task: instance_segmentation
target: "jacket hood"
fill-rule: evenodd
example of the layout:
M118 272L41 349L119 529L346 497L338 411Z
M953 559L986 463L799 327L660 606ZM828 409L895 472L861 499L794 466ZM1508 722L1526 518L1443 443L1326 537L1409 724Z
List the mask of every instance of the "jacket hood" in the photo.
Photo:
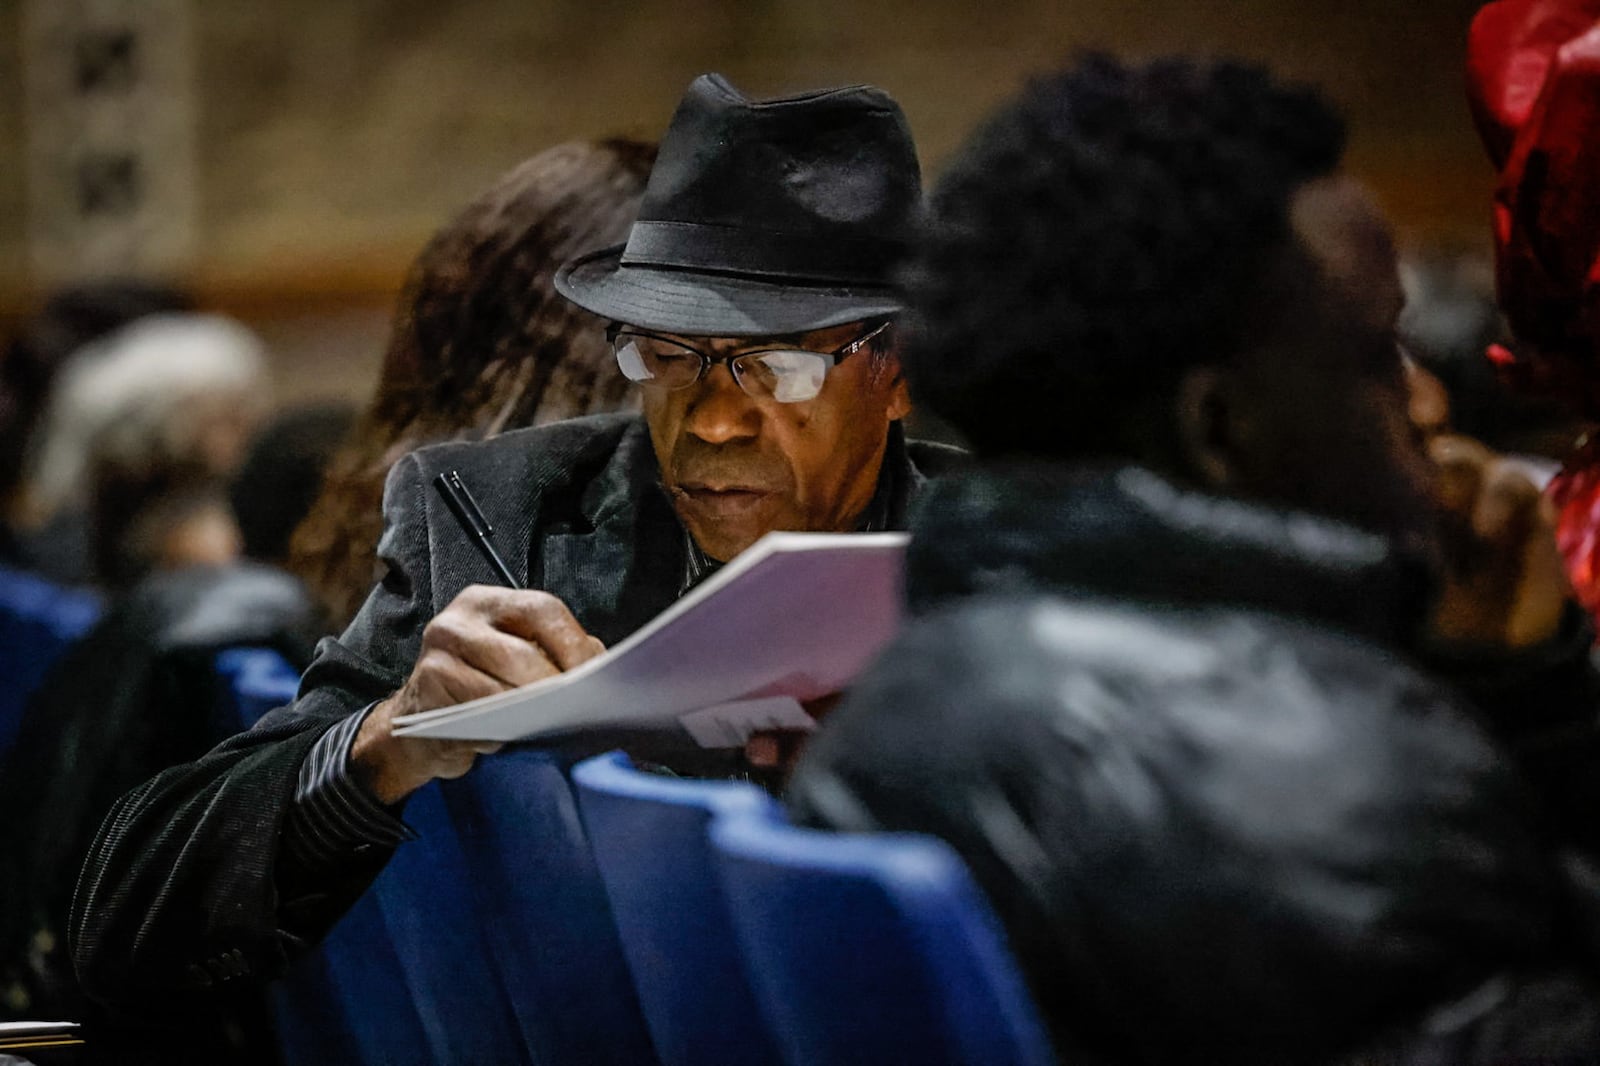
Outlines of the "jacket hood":
M1214 605L1263 610L1305 619L1390 646L1411 644L1425 615L1431 576L1423 561L1403 555L1386 538L1326 518L1182 489L1148 470L1134 466L1088 469L1020 465L972 469L933 483L919 502L907 564L907 593L911 611L919 614L964 596L1048 592L1187 606Z

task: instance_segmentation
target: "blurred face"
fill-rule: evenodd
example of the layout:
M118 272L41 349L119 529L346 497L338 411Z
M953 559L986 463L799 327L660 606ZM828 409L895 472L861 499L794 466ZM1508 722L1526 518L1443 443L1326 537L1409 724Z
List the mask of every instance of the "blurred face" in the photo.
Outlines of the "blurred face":
M1411 542L1429 539L1433 471L1410 411L1412 396L1395 331L1403 300L1390 228L1360 185L1348 177L1336 176L1303 185L1293 201L1291 216L1296 243L1285 270L1299 272L1286 283L1294 292L1271 337L1244 354L1238 368L1245 400L1238 424L1239 491L1330 516Z
M157 565L163 569L178 569L190 566L222 566L236 561L242 553L242 540L233 516L221 501L190 511L165 530L157 547Z
M214 474L226 476L236 470L242 462L250 441L263 420L266 408L258 395L212 392L193 397L186 405L183 430L190 435L180 448L184 454Z
M641 385L644 412L665 487L681 522L706 554L725 562L771 530L850 532L875 492L890 424L910 411L897 360L862 348L829 370L814 399L788 403L743 392L726 363L715 364L700 381L679 390ZM861 322L790 337L753 339L669 337L715 357L780 346L832 353L862 336L869 328Z

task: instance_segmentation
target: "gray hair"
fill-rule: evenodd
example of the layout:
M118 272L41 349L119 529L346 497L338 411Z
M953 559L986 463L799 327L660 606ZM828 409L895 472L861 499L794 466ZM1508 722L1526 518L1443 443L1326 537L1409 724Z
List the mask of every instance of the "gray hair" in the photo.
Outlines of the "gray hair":
M164 314L145 317L80 349L66 361L30 454L29 468L33 506L46 515L89 497L93 464L103 458L130 465L181 455L192 448L193 428L190 415L199 399L222 398L253 408L265 406L265 347L255 334L234 320L214 314Z

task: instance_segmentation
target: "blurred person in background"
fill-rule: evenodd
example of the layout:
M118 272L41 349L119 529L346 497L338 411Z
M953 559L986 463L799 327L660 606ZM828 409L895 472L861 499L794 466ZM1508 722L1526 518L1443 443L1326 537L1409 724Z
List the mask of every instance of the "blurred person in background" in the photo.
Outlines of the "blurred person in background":
M60 369L77 349L147 315L191 310L192 300L181 291L157 285L130 281L108 281L66 288L51 296L40 311L20 325L0 356L0 564L35 571L61 584L89 583L91 568L86 519L80 511L47 513L43 502L35 498L25 474L27 457L36 447L34 440Z
M276 415L260 430L228 487L228 500L239 531L243 555L250 560L288 570L293 534L310 514L323 489L333 461L347 442L356 422L356 411L348 404L326 403L289 409Z
M1388 223L1342 164L1344 124L1312 90L1281 85L1255 66L1170 59L1135 66L1093 55L1035 84L982 125L941 180L908 279L917 330L904 358L914 395L971 440L982 464L931 485L913 525L905 581L916 623L821 728L797 767L787 799L799 821L846 830L920 830L951 841L994 903L1066 1063L1322 1063L1396 1030L1530 1055L1562 1031L1518 1022L1527 972L1560 974L1553 1013L1589 1062L1600 1051L1593 985L1582 975L1597 958L1573 919L1598 898L1569 868L1600 857L1600 701L1586 617L1571 601L1536 487L1498 460L1431 462L1416 425L1395 327L1403 301Z
M449 440L480 439L511 429L630 407L637 404L605 338L603 322L558 296L552 285L557 267L583 250L624 240L655 157L653 144L616 139L563 144L540 153L510 171L433 237L413 265L401 295L377 387L350 441L339 451L318 501L292 539L289 567L315 592L335 633L346 627L379 576L376 548L383 527L382 496L388 471L402 455L426 444Z
M0 867L17 873L0 881L0 1015L13 1018L69 1018L87 1022L94 1062L172 1061L172 1037L101 1013L78 992L65 949L66 919L78 871L95 832L117 796L170 765L195 757L245 726L227 702L215 665L219 652L240 647L275 649L297 670L305 668L324 629L319 612L301 584L282 569L290 532L306 514L332 456L354 422L349 408L326 406L287 410L258 432L225 492L207 496L207 508L232 500L227 529L245 555L193 553L177 560L140 556L142 576L116 593L104 618L57 664L30 702L15 746L0 767L0 808L10 812L0 825ZM189 1018L183 1042L197 1061L268 1063L274 1048L264 1010L252 996L241 996L219 1013L197 1013Z
M344 628L376 578L383 485L390 466L409 450L438 440L492 436L500 430L627 406L627 388L598 320L557 296L550 283L557 266L584 249L621 240L636 212L655 148L625 139L560 145L525 161L432 238L407 278L376 394L359 420L339 407L285 412L260 431L227 491L247 565L197 567L145 575L50 679L33 704L12 775L0 779L3 795L34 795L35 817L19 819L0 833L0 852L31 875L0 891L0 913L15 915L0 940L15 1015L90 1018L101 1056L159 1055L173 1038L106 1015L80 996L64 958L64 916L83 853L115 797L167 766L196 756L219 741L214 657L227 646L275 647L299 670L309 663L315 638ZM272 1044L253 989L223 1006L219 1025L209 1013L189 1018L185 1036L220 1061L270 1062ZM104 543L126 545L118 570L157 562L132 531ZM253 563L303 574L313 593L289 575ZM108 696L108 670L121 678Z
M226 484L266 411L265 350L257 337L242 325L218 315L164 314L147 316L78 350L61 369L30 460L28 477L33 504L45 515L86 514L94 579L110 588L126 588L155 566L226 562L239 554L238 534L226 498Z
M1399 321L1400 338L1408 357L1436 381L1444 405L1435 419L1454 432L1476 440L1496 452L1527 461L1531 475L1546 482L1584 431L1584 422L1555 397L1526 394L1506 389L1486 354L1491 345L1507 340L1504 323L1495 300L1492 267L1485 257L1439 252L1410 255L1401 262L1401 278L1407 301Z

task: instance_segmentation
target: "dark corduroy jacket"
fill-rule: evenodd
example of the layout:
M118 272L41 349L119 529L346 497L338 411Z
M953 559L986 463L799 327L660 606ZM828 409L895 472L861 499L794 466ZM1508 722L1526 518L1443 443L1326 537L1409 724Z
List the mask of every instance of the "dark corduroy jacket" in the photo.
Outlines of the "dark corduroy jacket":
M666 497L646 428L636 416L599 416L501 435L488 441L428 447L401 460L389 476L384 503L386 530L377 550L387 572L343 636L323 641L294 702L201 758L162 774L121 799L104 824L83 872L73 911L70 940L78 976L90 996L126 1008L181 1010L184 998L240 976L275 976L298 951L319 938L378 874L390 852L371 848L334 873L302 878L279 861L280 834L305 756L329 727L400 688L417 659L423 627L468 584L497 582L494 573L430 485L436 474L457 470L493 526L498 548L518 580L562 598L585 629L610 645L637 629L676 599L684 570L685 538ZM891 518L898 524L923 481L960 453L936 445L906 444L896 428L885 464Z

